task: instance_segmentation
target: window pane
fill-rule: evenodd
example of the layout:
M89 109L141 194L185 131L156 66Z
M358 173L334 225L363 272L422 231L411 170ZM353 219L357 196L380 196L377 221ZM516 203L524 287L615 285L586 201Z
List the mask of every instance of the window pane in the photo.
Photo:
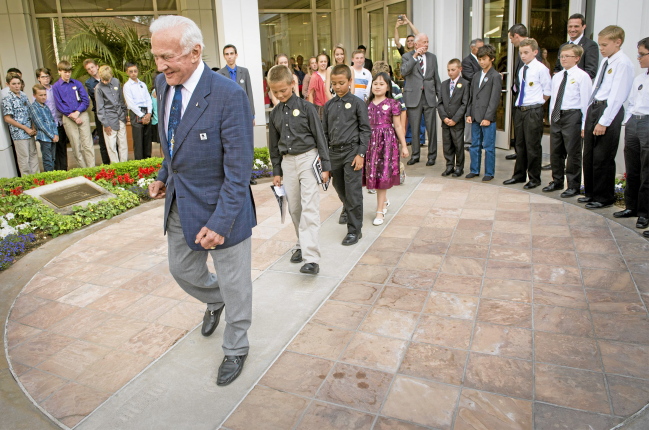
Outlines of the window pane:
M496 59L494 63L495 69L499 72L507 72L507 50L509 41L508 36L509 23L508 18L510 4L510 0L485 0L484 5L484 16L483 29L484 33L483 37L485 44L490 44L496 49ZM496 122L498 130L504 130L505 100L505 95L508 93L503 93L497 112ZM505 88L507 80L503 78L503 89Z
M113 0L92 2L84 0L61 0L61 11L64 13L81 13L100 12L113 11L117 12L134 11L153 11L153 0L141 0L129 1Z
M157 10L160 11L177 11L177 7L176 2L175 0L157 0Z
M56 0L36 0L32 3L34 3L34 9L35 13L57 13L56 4Z
M316 3L316 8L321 9L330 9L331 7L331 1L329 0L317 0Z
M311 0L259 0L258 5L258 9L307 9L311 8Z
M55 34L57 19L55 18L43 18L37 20L38 33L41 50L41 54L43 59L42 66L49 68L52 74L52 84L57 78L57 59L56 48L58 44L54 38Z
M388 26L387 30L388 50L388 64L392 67L393 75L395 80L401 80L400 72L401 60L401 56L396 46L394 39L394 25L395 25L399 15L405 15L406 13L407 6L405 1L388 6L388 15L387 20ZM405 49L406 43L406 38L408 34L412 34L412 29L407 25L403 25L399 27L399 33L400 43Z
M330 13L317 13L317 50L318 54L323 53L327 54L330 58L330 62L334 60L331 59L332 54L332 50L331 27L331 18Z
M260 14L260 30L262 57L267 70L272 66L276 55L282 53L286 54L290 57L295 57L301 54L306 60L313 55L313 38L310 13L294 13L290 14Z
M381 8L376 10L369 12L369 45L367 50L366 57L374 61L380 60L384 60L384 56L385 36L383 19L384 15L383 8ZM366 44L362 39L360 44Z

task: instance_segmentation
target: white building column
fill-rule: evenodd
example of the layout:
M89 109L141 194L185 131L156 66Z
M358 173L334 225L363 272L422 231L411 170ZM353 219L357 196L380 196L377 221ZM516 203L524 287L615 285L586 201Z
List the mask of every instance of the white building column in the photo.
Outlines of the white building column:
M259 25L258 0L240 0L235 2L227 0L214 0L215 7L218 48L218 54L221 55L224 45L231 44L236 46L238 54L237 64L247 68L250 74L254 102L256 126L254 127L255 147L267 147L263 83L263 73L261 63L262 58ZM226 63L221 60L222 68Z
M5 79L5 73L8 68L15 67L22 71L25 84L25 91L30 95L32 86L36 83L34 72L38 65L36 54L37 50L35 44L31 18L29 12L29 5L27 0L0 0L0 51L0 74L2 78L2 87L6 86ZM0 177L14 177L19 174L15 164L8 127L5 122L1 119L0 130Z
M205 48L203 52L203 58L210 68L219 66L221 63L217 43L216 26L214 9L214 5L208 0L179 0L180 15L192 19L202 31Z

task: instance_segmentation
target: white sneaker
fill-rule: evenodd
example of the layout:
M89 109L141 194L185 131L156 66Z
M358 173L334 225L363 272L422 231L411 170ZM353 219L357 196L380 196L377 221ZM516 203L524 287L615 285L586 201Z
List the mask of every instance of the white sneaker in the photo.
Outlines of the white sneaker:
M385 211L379 211L375 212L378 214L382 214L383 216L382 218L376 217L373 222L373 225L378 226L383 224L384 222L384 218L387 211L388 210L383 210Z
M370 194L376 194L376 190L374 189L369 189L366 191Z

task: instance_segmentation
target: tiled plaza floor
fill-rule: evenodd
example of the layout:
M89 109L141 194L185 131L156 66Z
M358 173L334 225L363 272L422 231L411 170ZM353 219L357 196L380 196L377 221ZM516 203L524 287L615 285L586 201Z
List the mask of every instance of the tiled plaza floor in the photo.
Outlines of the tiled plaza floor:
M463 180L425 178L401 207L391 206L387 226L341 283L223 424L223 429L494 429L609 429L649 402L649 320L645 304L649 298L649 243L625 227L577 207L534 194ZM201 319L205 306L187 297L168 274L165 239L160 229L162 208L156 208L109 226L77 242L41 270L22 291L9 316L5 341L12 370L30 397L64 426L73 427L191 331ZM295 234L291 224L279 224L278 210L266 184L254 187L259 225L253 233L253 281L294 246ZM322 194L321 213L324 220L341 207L333 192ZM339 237L323 237L323 243L340 241ZM368 218L365 229L373 229Z

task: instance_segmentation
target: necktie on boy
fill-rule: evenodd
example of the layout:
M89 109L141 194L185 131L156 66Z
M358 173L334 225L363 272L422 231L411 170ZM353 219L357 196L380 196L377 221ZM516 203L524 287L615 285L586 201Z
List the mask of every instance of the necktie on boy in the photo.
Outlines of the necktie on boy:
M523 78L520 89L519 99L517 105L518 106L522 106L522 105L524 101L525 88L526 84L526 74L529 67L529 66L525 65L523 69Z
M171 110L169 116L167 129L167 140L169 145L169 149L170 159L173 155L175 140L175 131L181 119L182 103L182 85L176 85L174 88L174 93L171 106Z
M455 89L455 84L453 80L451 80L450 85L450 96L452 97L454 89Z
M608 58L604 63L602 68L600 69L601 73L598 79L596 86L591 95L588 105L590 106L593 102L597 93L601 86L608 67Z
M552 112L551 119L553 123L559 121L561 114L561 108L562 100L564 96L567 80L567 75L568 75L567 71L563 71L564 75L558 91L557 98Z

